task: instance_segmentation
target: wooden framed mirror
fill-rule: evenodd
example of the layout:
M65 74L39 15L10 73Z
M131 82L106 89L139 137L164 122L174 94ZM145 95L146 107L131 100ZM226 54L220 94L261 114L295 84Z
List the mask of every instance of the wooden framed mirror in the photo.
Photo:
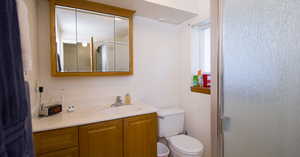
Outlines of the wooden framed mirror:
M135 11L120 8L84 0L50 0L50 4L51 54L51 67L52 75L57 77L72 76L110 76L133 75L133 16Z

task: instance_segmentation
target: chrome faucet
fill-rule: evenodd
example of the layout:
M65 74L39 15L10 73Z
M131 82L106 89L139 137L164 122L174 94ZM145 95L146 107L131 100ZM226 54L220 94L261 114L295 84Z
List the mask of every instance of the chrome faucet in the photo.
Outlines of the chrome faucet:
M121 98L121 96L117 96L116 99L115 103L110 106L113 107L117 107L125 105L124 104Z

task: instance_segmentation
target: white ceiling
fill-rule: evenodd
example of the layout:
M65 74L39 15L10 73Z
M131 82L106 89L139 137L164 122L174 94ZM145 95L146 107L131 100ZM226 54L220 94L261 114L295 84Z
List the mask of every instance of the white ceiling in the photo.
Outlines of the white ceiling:
M169 7L190 12L198 14L200 8L199 3L201 3L204 1L202 0L143 0L146 1Z
M91 1L110 5L128 9L135 10L136 10L136 15L139 16L145 17L163 22L174 24L180 24L198 15L194 12L196 9L188 11L186 10L175 8L170 5L164 5L156 3L157 1L141 0L89 0ZM183 1L187 2L191 0L176 0L179 1ZM193 5L197 5L199 4L195 4Z

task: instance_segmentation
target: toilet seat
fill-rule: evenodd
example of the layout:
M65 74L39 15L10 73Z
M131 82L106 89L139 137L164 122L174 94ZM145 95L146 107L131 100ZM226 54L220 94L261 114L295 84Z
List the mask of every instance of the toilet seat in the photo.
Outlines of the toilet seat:
M203 151L204 147L202 143L196 139L192 137L185 135L178 135L170 137L169 136L168 140L170 144L175 150L184 154L191 155L201 154Z

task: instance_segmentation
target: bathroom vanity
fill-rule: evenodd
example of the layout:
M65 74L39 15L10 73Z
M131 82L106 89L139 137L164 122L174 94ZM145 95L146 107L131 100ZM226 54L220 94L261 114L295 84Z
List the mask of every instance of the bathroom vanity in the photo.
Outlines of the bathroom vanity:
M83 0L49 0L50 20L51 74L56 77L77 76L116 76L133 75L133 16L136 11ZM94 106L84 105L74 112L64 112L50 117L42 118L33 118L32 122L34 135L34 139L37 157L155 157L157 153L158 130L156 109L152 107L144 105L126 105L119 107L113 107L119 105L98 105Z
M65 112L52 117L42 118L34 118L33 123L34 139L37 157L109 157L155 157L157 150L156 145L158 138L158 127L156 110L152 107L141 105L130 105L121 107L101 109L99 108L89 109L72 113Z

